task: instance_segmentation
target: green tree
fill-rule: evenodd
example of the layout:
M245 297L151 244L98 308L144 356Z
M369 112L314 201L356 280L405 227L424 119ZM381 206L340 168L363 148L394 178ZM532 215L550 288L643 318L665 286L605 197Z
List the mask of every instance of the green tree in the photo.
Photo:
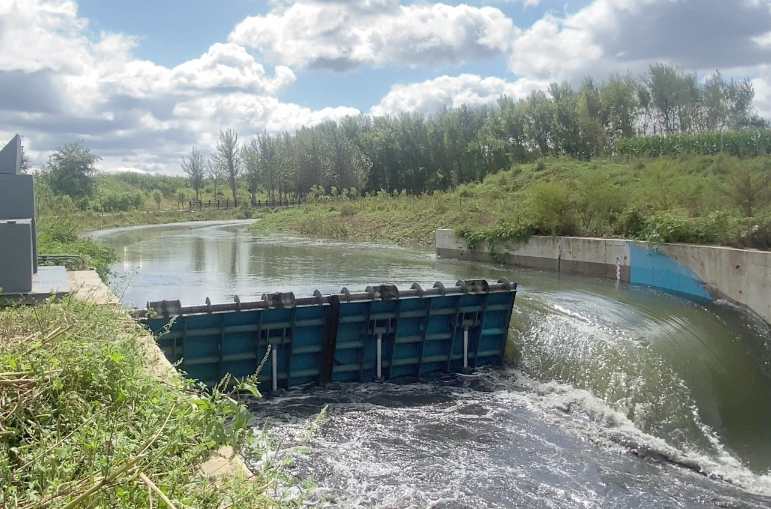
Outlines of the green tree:
M636 133L636 129L640 112L639 93L639 84L632 76L615 74L606 83L602 84L599 91L602 110L605 121L605 134L608 142L611 146L618 139L633 137Z
M73 198L81 198L91 195L95 186L94 177L97 171L95 164L102 158L91 153L90 149L83 146L83 141L68 143L55 149L54 153L50 155L47 163L44 168L44 173L47 181L54 193L67 195Z
M241 160L238 143L238 134L230 128L224 131L220 130L219 137L219 141L216 147L216 158L221 166L225 171L232 194L234 202L237 202L236 187L237 181L241 171Z
M260 154L257 139L253 138L241 148L241 159L243 162L243 167L245 171L248 184L248 189L253 205L256 201L256 193L260 183Z
M552 83L548 88L549 95L553 106L553 123L552 134L556 151L571 157L583 157L584 153L579 126L578 110L577 105L578 96L569 83L565 81L561 83Z
M160 207L163 196L160 190L155 190L153 193L153 198L156 204L157 204L158 210L160 210Z
M203 156L197 148L192 147L190 158L186 160L183 156L182 167L183 171L187 174L190 185L194 190L196 194L196 201L200 200L200 191L203 186L204 179L206 174L206 169Z
M256 141L257 164L262 181L268 192L271 201L275 202L276 198L275 192L281 188L281 171L277 148L277 139L265 131L261 134L258 134ZM279 199L281 198L279 192Z
M207 168L207 175L211 178L213 185L214 199L218 199L218 195L217 190L218 186L226 177L226 171L224 167L217 158L213 158L208 161Z
M754 217L758 211L766 207L771 201L771 172L768 167L768 163L763 161L753 164L732 161L729 167L728 176L725 189L726 193L740 210L745 217Z
M551 155L553 143L553 134L554 104L543 91L533 91L524 101L523 109L525 118L525 132L531 144L533 144L539 149L541 157Z

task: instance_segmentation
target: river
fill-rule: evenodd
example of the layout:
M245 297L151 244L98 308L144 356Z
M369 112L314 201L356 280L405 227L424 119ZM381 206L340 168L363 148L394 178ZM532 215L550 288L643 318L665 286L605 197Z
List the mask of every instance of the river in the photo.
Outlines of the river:
M512 367L435 378L418 384L345 384L290 391L286 396L253 404L256 428L268 421L268 435L291 461L287 471L298 478L313 477L327 507L427 508L538 507L550 508L717 507L744 508L771 507L771 332L766 324L729 305L696 303L646 288L618 285L613 281L437 259L431 251L374 244L327 241L280 235L253 236L242 223L208 223L126 228L95 233L96 239L115 248L120 256L111 285L124 304L143 306L147 300L181 299L183 305L201 304L209 296L213 302L259 299L263 292L292 291L299 296L337 292L344 286L356 291L385 281L405 288L414 282L452 284L459 279L506 277L520 284L510 331ZM326 414L316 422L315 416L326 406Z

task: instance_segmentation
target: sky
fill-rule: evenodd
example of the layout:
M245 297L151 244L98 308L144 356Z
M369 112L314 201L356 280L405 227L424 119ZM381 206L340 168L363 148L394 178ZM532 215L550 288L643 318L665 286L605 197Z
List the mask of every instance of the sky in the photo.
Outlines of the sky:
M554 81L566 80L577 85L589 74L600 81L617 72L641 75L654 61L678 65L705 78L717 68L728 78L751 78L756 92L755 106L763 117L771 119L771 0L485 0L461 2L378 0L123 0L0 0L0 145L19 133L34 166L43 165L54 148L79 139L101 158L100 170L182 174L181 161L195 146L207 154L215 146L220 129L234 128L243 141L261 132L284 132L351 115L397 115L402 112L430 113L445 106L493 104L503 94L519 98Z

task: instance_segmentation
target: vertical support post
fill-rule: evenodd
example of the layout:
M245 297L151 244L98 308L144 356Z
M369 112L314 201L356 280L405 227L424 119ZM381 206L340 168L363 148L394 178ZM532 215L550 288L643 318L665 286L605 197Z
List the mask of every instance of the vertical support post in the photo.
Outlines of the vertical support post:
M336 345L337 329L338 329L340 308L340 300L338 295L331 295L329 298L329 305L324 308L324 323L322 333L322 349L321 358L322 360L319 377L319 383L323 385L329 383L332 378Z
M464 370L468 370L468 358L469 336L469 327L466 325L463 330L463 366Z
M272 389L273 393L276 393L278 389L278 384L277 361L277 351L274 344L272 347L271 355L272 357Z
M377 336L377 381L383 381L382 372L382 333L378 333Z
M417 372L417 378L420 379L425 356L426 342L430 322L433 299L429 298L424 305L424 313L422 325L420 356Z
M217 374L215 380L215 384L222 380L225 375L223 371L223 345L225 338L225 330L227 317L227 313L222 313L220 321L220 333L218 338L217 353L218 358L217 363Z

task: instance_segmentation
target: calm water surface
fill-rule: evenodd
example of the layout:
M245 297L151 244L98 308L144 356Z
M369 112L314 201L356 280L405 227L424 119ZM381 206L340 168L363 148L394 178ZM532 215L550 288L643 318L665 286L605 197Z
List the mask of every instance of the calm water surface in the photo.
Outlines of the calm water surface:
M602 280L439 260L430 251L360 243L334 242L287 236L252 236L244 224L231 222L131 228L99 232L95 237L120 253L112 285L125 304L143 306L149 300L180 299L184 305L202 304L207 296L214 302L259 299L263 292L294 291L297 296L311 295L316 288L325 293L389 282L407 288L412 282L452 284L458 279L507 277L520 283L510 334L513 367L410 384L354 384L290 391L287 396L254 404L257 428L268 419L271 435L287 447L307 442L309 452L292 452L290 472L299 477L313 476L328 507L487 507L719 507L742 508L771 507L771 335L766 325L727 305L697 304L652 290ZM309 434L308 425L325 405L328 411Z

